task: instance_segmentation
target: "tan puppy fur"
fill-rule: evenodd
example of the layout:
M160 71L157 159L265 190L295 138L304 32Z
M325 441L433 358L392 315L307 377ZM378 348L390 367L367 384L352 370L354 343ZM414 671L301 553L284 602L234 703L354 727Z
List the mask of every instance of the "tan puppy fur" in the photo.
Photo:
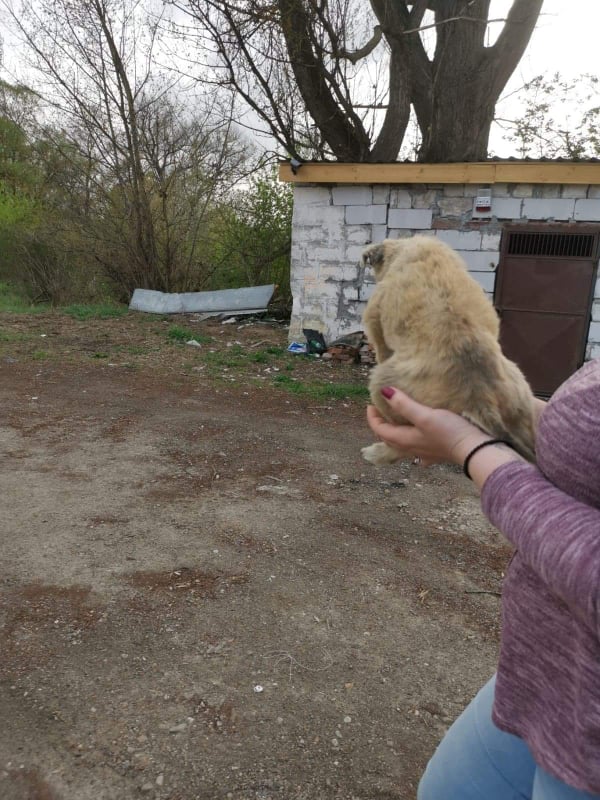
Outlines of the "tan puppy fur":
M518 367L504 356L499 345L499 319L492 304L479 284L468 274L465 264L451 248L433 237L417 236L411 238L391 240L369 246L363 254L363 266L370 265L374 270L377 286L367 305L363 319L368 338L375 349L378 365L372 370L369 387L372 401L384 417L399 424L406 423L404 419L393 417L379 390L385 386L398 387L421 403L437 408L445 408L464 415L495 438L509 439L523 456L530 460L535 460L533 410L534 398L529 385ZM362 449L365 459L375 464L393 463L403 455L381 442Z

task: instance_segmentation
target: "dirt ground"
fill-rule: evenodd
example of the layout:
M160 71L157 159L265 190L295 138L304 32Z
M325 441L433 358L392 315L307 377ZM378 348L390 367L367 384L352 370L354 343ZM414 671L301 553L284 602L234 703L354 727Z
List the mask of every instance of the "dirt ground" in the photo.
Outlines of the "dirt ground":
M405 463L392 468L375 468L360 459L360 447L372 440L364 419L365 399L351 395L367 383L366 367L330 364L287 353L287 329L265 320L222 322L128 314L122 318L78 320L58 313L0 317L0 532L3 555L0 600L0 797L4 800L226 800L414 799L419 774L444 731L494 669L498 639L500 582L510 549L482 517L474 489L456 469L437 467L428 470ZM191 329L201 346L184 344Z

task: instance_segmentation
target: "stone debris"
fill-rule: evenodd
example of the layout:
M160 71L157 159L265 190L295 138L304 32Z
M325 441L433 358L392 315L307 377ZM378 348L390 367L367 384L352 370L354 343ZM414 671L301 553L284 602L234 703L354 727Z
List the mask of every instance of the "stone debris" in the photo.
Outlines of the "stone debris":
M368 341L363 331L357 331L341 337L330 343L326 351L322 357L323 359L345 363L372 365L376 363L375 351Z

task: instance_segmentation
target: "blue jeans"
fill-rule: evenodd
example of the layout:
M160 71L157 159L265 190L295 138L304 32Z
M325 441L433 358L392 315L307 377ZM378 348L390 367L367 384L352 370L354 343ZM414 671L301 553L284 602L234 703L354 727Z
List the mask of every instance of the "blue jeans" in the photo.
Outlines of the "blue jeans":
M493 724L491 717L495 679L493 677L484 687L450 728L427 766L418 789L417 800L598 800L600 796L573 788L551 776L535 763L528 747L522 739L502 731Z

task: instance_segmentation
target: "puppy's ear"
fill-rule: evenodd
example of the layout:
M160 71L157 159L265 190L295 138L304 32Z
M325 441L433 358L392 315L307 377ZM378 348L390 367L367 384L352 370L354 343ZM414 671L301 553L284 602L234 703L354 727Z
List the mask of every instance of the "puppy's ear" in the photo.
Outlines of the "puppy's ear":
M371 245L364 250L362 255L361 262L363 268L370 267L374 270L376 278L382 271L385 255L385 250L384 243L377 243Z

